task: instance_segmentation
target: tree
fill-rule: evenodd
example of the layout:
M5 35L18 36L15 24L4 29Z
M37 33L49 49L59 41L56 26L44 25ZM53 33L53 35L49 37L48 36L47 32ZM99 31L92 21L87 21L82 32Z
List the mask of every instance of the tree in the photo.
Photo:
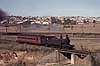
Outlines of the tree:
M53 24L57 22L57 19L55 17L51 17L51 24Z
M84 19L83 22L86 23L88 22Z
M72 31L74 27L72 24L71 27Z
M90 56L91 66L100 66L100 50L96 50L94 53L90 52Z
M76 25L76 21L72 20L71 21L71 25Z
M67 19L64 19L64 25L69 24L67 25L71 24L71 20L69 19L65 20Z
M57 19L57 23L60 24L63 22L59 19Z
M96 20L93 20L93 27L95 27Z
M96 23L96 20L93 20L93 24Z

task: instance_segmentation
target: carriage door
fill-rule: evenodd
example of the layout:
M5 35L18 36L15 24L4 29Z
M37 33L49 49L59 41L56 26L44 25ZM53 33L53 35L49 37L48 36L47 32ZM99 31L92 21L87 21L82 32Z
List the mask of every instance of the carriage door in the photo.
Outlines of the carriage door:
M46 37L42 37L42 44L46 44Z

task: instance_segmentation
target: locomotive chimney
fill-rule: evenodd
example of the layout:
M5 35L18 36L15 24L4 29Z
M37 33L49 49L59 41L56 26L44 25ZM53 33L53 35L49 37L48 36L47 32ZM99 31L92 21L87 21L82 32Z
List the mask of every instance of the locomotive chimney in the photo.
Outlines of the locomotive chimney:
M66 35L66 39L68 39L68 35Z
M70 44L70 40L67 34L66 36L67 44Z
M63 39L63 37L64 36L60 35L60 39Z

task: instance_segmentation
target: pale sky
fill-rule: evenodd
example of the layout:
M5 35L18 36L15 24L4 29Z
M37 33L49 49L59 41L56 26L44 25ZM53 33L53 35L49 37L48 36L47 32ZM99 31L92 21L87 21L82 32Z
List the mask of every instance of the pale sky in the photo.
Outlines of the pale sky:
M100 16L100 0L0 0L0 9L1 9L7 12L8 14L13 15L28 16Z

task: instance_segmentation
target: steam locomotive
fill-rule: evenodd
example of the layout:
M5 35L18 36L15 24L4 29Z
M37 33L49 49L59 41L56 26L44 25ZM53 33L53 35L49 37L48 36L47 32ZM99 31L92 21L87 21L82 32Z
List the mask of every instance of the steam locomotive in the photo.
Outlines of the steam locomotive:
M75 53L79 58L84 59L87 55L85 51L81 53L81 51L76 50L73 44L72 46L70 43L70 40L67 34L65 39L64 37L63 39L62 35L59 37L61 38L59 38L55 36L42 35L38 35L30 33L20 33L16 35L18 36L14 39L16 39L16 42L23 43L25 43L35 45L44 46L49 47L53 47L59 49L60 49L60 53L61 53L65 56L70 59L71 57L71 53ZM7 34L3 33L3 35L7 35L5 34L10 35L14 35L11 33L5 33Z
M16 41L22 43L27 43L37 45L43 46L52 47L63 49L69 49L70 50L74 48L74 45L71 45L70 42L68 35L67 34L65 40L62 36L61 34L60 38L55 37L57 36L53 36L39 35L30 34L26 33L28 34L19 34L17 37Z

